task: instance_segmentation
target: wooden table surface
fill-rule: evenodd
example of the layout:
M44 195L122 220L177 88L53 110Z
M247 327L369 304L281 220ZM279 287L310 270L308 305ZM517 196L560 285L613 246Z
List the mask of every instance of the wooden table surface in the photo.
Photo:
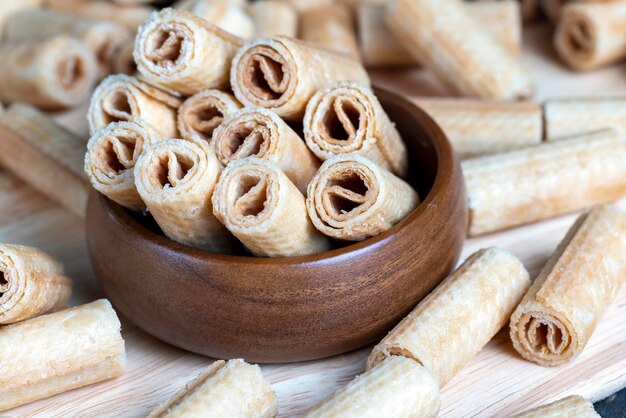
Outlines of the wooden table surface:
M626 386L626 289L624 287L617 301L609 308L583 355L571 365L548 369L523 361L513 350L506 332L502 332L484 349L444 388L442 417L488 416L501 417L574 393L598 400ZM14 417L138 417L143 416L208 365L212 360L174 348L153 338L122 318L123 330L128 356L128 370L125 377L79 389L2 413L0 415ZM71 304L81 304L104 296L91 270L85 246L83 221L35 192L10 174L0 173L0 241L37 246L61 258L76 284ZM364 369L364 362L372 347L323 360L261 367L279 396L280 416L296 416L344 385ZM559 64L551 51L548 27L538 26L526 31L524 61L538 84L537 100L560 97L626 95L626 72L623 65L583 75L570 73ZM469 241L464 248L463 258L480 248L497 245L514 252L533 274L540 269L575 218L574 214ZM409 96L446 94L431 76L420 71L378 71L372 75L376 82ZM56 118L77 133L86 134L84 108Z

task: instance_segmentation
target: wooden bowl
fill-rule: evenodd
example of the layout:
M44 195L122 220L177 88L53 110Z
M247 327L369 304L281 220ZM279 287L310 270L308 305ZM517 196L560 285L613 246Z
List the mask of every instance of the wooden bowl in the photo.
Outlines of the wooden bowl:
M465 188L459 163L442 131L423 111L398 95L378 90L377 95L407 144L411 161L410 181L424 201L408 217L388 231L368 240L323 253L308 256L270 259L236 255L220 255L185 246L166 239L156 227L93 191L88 205L87 236L89 251L95 272L105 292L117 309L144 330L158 338L186 350L217 358L244 358L249 361L264 363L310 360L346 352L379 340L450 272L458 259L467 230L467 216Z

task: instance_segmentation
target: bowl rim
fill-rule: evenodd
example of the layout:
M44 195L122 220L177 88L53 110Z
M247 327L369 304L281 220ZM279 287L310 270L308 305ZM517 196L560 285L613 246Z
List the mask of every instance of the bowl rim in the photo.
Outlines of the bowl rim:
M456 156L450 143L443 131L435 121L423 110L408 98L384 88L374 86L375 93L381 102L393 102L399 106L406 108L415 115L425 131L429 134L437 159L437 169L433 183L427 195L409 215L388 230L373 237L338 248L314 254L288 257L275 257L275 258L215 253L182 244L172 240L149 229L133 218L128 210L92 189L91 198L99 198L108 216L112 217L122 227L130 230L154 246L173 252L205 261L217 262L222 264L229 263L235 264L292 265L312 264L333 261L347 257L357 256L362 253L388 243L404 230L419 221L425 211L438 206L434 201L439 199L441 195L451 190L455 177Z

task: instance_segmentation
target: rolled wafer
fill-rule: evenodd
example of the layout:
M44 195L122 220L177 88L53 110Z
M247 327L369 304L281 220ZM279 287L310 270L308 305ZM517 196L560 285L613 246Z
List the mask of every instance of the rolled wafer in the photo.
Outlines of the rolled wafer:
M249 364L239 359L226 361L220 360L216 361L209 366L208 370L202 373L175 394L169 400L158 406L150 414L148 418L209 417L273 418L277 415L277 399L268 382L263 376L259 366Z
M92 136L88 142L85 157L84 169L89 178L94 189L98 191L117 203L132 210L139 211L145 210L145 205L137 191L135 184L134 167L142 151L154 143L163 139L156 129L140 118L131 118L131 121L113 122Z
M208 89L197 93L185 100L178 110L177 126L182 138L189 139L196 135L210 142L212 139L214 130L223 122L224 118L239 110L242 106L236 98L228 93L213 89Z
M545 136L548 141L561 139L605 128L613 128L626 135L626 99L614 98L586 98L582 99L548 100L544 104Z
M575 395L564 398L543 406L515 415L510 418L569 418L573 417L580 418L600 418L600 416L595 410L592 404L584 398L580 396Z
M456 152L463 158L469 158L484 155L492 154L538 144L542 141L543 131L543 114L541 106L530 102L497 102L467 99L452 99L418 98L414 102L430 115L442 129L452 144Z
M285 257L312 254L331 249L330 241L315 229L307 215L304 196L282 171L274 163L255 157L250 157L232 162L224 169L212 198L214 215L255 255L269 257Z
M177 139L156 142L141 154L134 168L134 174L137 191L165 235L174 241L215 252L229 252L233 247L233 241L231 236L213 214L211 200L222 167L207 142L202 140L190 141Z
M147 80L159 86L177 91L186 95L191 95L205 89L227 87L229 82L230 63L237 50L243 45L241 40L189 12L167 8L155 13L139 28L135 43L134 55L138 70Z
M461 0L393 0L387 8L386 20L389 28L412 56L444 82L457 94L488 99L515 99L526 98L532 95L533 91L532 83L516 58L470 14Z
M87 115L90 131L92 135L112 122L127 121L134 117L140 117L155 127L164 137L173 138L178 135L176 123L176 109L181 105L181 100L166 92L134 77L120 74L110 76L104 79L96 89L92 95Z
M35 248L17 245L0 244L0 324L10 324L67 307L72 288L72 280L63 275L63 265L51 255Z
M116 314L108 301L103 299L87 304L0 328L0 407L2 411L73 389L120 376L125 372L126 359L124 343L120 331L121 326Z
M105 0L76 1L66 0L47 0L48 6L54 10L102 21L109 21L118 23L123 25L135 33L138 26L148 18L154 9L152 7L144 6L119 5Z
M408 159L406 147L394 125L385 112L373 92L368 88L353 82L338 82L329 85L315 94L307 105L303 124L306 144L322 161L339 154L356 153L365 157L382 167L401 177L406 176L408 169Z
M436 380L425 367L409 359L402 357L392 357L387 359L353 380L344 388L306 413L303 418L324 418L331 417L354 418L409 418L413 417L428 418L433 418L437 417L441 404L439 387Z
M335 3L335 0L318 0L314 1L308 0L280 0L290 5L299 13L307 10L312 7L315 7L319 5L323 5Z
M224 167L235 160L253 156L267 160L275 164L289 178L302 194L306 194L307 186L319 168L320 162L307 147L299 135L277 115L273 112L262 108L246 108L232 114L216 129L212 144L214 150L217 157Z
M514 347L523 358L544 366L556 366L568 363L580 355L606 308L610 304L626 277L626 262L623 256L626 250L626 212L611 206L597 206L577 220L541 272L524 298L511 317L510 332Z
M369 86L369 76L359 62L346 56L319 48L308 43L283 36L278 36L270 39L259 39L246 44L237 54L233 60L231 74L231 84L236 97L246 106L269 108L286 120L297 120L302 118L306 105L313 94L331 82L345 80L357 82Z
M195 0L191 5L188 10L195 15L222 29L227 32L245 39L252 39L255 35L255 25L254 21L243 9L240 5L230 0Z
M621 198L626 195L626 167L623 163L626 158L626 140L614 130L603 130L562 141L556 141L492 156L486 156L464 161L462 165L469 199L470 220L469 235L474 236L548 218Z
M355 59L359 59L359 50L356 37L354 18L352 11L348 6L341 4L329 4L312 7L300 13L300 17L299 38L317 45L320 47L346 55Z
M511 314L530 286L529 274L518 259L508 252L498 248L491 248L479 251L468 258L461 267L449 276L383 339L374 349L368 359L367 365L370 369L388 357L401 356L411 359L426 367L438 381L441 388L506 324Z
M351 241L359 241L379 234L389 229L404 218L418 206L419 200L418 194L408 183L367 159L356 154L344 154L332 157L324 162L309 185L306 203L308 212L315 227L326 235L336 239Z
M298 24L299 18L297 12L289 3L278 0L265 0L263 1L257 1L249 5L248 10L254 20L256 29L255 36L259 38L268 38L280 35L295 37L298 35Z

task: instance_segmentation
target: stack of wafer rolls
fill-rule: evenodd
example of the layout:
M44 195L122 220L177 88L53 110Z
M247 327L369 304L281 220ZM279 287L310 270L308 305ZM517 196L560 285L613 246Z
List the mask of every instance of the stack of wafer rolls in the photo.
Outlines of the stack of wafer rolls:
M219 90L209 89L197 93L186 99L178 109L178 114L177 123L180 134L183 138L188 139L197 136L210 142L212 140L215 129L223 122L224 118L229 116L238 110L242 107L238 100L230 94Z
M140 24L146 20L154 9L150 7L142 5L133 6L116 4L109 1L101 0L80 1L60 0L47 0L47 4L51 9L97 20L116 22L125 26L129 29L134 32Z
M245 39L252 39L255 35L255 24L253 20L237 3L230 0L193 0L187 10L210 23L215 25L227 32Z
M255 22L255 36L259 38L270 38L278 35L282 35L292 37L296 37L298 33L298 28L299 16L293 7L289 3L278 0L266 0L262 1L257 1L249 5L248 10Z
M613 128L626 135L626 100L618 98L609 98L597 99L589 98L583 99L550 100L544 103L545 138L549 141L570 137L585 132L589 132L606 128Z
M259 366L247 364L241 359L226 361L220 360L213 363L209 366L208 370L202 373L175 394L169 400L158 406L150 414L148 418L198 417L228 417L251 418L274 418L277 414L277 397L262 374Z
M316 6L302 12L300 16L299 38L317 45L326 49L334 51L359 60L359 50L357 42L352 10L346 6L341 4L329 4Z
M558 366L572 361L582 352L605 310L626 280L626 212L618 208L609 206L599 206L579 217L541 272L524 298L511 317L510 332L514 347L524 358L544 366Z
M568 417L585 418L600 418L600 416L595 410L591 402L580 396L573 395L553 402L511 417L512 418L564 418Z
M51 255L35 248L17 245L0 244L0 324L9 324L25 320L46 313L67 307L72 288L72 280L63 275L63 265Z

